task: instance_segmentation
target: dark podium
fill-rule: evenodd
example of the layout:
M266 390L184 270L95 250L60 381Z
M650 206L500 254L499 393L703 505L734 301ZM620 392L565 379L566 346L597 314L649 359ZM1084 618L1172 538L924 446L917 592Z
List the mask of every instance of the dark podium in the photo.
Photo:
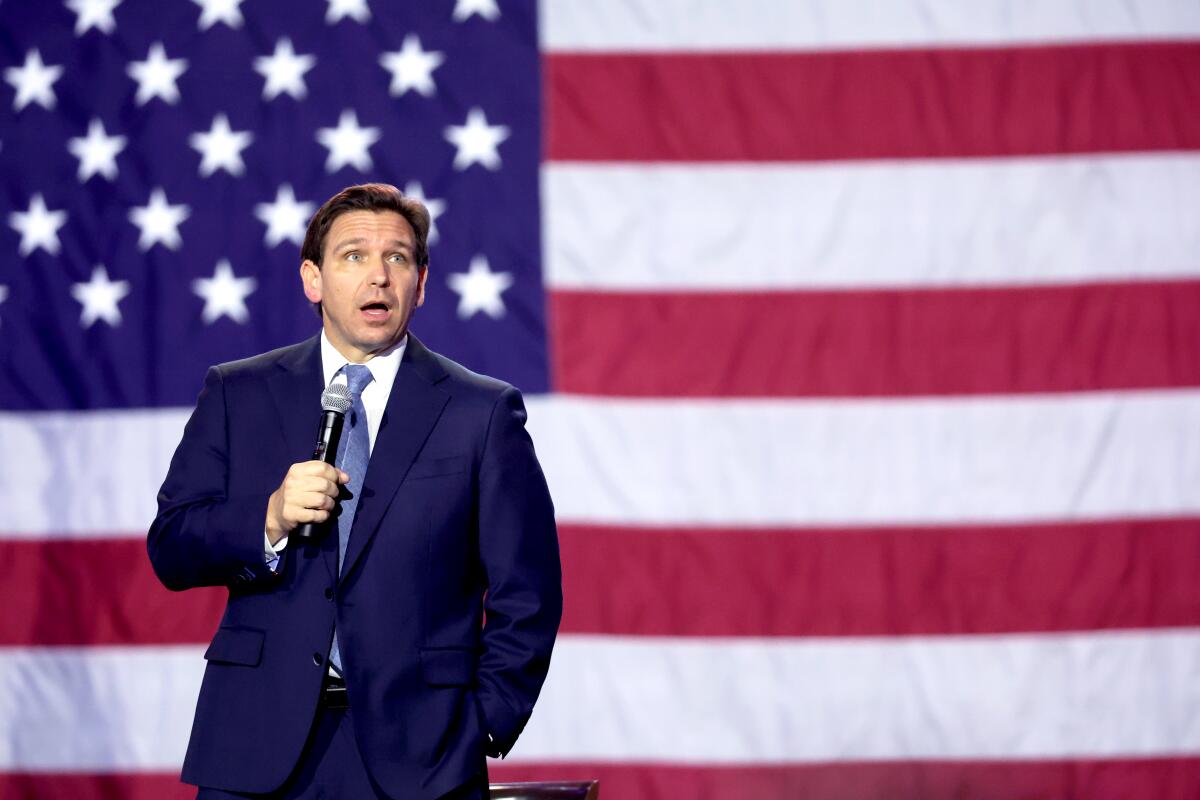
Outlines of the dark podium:
M592 780L577 782L542 782L494 783L490 785L490 800L599 800L599 781Z

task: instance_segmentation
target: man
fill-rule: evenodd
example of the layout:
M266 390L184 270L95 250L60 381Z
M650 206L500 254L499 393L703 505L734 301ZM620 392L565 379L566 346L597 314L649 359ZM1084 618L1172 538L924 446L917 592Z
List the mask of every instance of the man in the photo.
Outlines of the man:
M209 585L229 586L228 606L210 647L182 778L201 787L199 797L485 798L485 755L507 754L528 718L546 673L561 612L560 566L551 500L524 424L526 414L518 391L431 352L407 330L412 314L424 302L429 216L423 204L384 184L346 188L323 205L308 226L300 272L306 298L320 309L322 332L306 342L210 369L159 495L159 513L148 534L149 555L159 580L173 590ZM311 459L324 387L344 382L354 404L346 413L337 468ZM290 533L310 521L328 528L322 537L304 541Z

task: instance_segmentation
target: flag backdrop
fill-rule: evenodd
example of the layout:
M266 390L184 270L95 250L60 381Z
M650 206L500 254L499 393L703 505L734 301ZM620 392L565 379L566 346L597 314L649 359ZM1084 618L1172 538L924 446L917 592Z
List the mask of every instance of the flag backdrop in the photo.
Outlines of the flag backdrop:
M413 326L433 348L521 387L560 518L566 599L562 634L535 717L495 778L599 778L608 798L1192 798L1200 794L1200 5L1193 0L909 2L652 0L387 2L372 0L4 0L0 19L0 797L187 797L175 779L222 590L169 594L154 581L143 549L156 491L207 366L299 340L318 328L297 279L299 237L316 204L348 183L384 179L427 199L436 216L429 295Z

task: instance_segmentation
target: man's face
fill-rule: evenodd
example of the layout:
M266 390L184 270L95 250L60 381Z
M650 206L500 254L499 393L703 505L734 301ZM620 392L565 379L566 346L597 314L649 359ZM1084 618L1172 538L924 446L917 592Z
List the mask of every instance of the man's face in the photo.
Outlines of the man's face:
M427 270L413 261L415 237L409 222L396 212L356 210L344 213L335 219L326 238L321 268L307 259L301 264L301 274L306 298L322 305L324 330L333 345L351 361L362 362L395 344L405 333L415 308L423 304Z

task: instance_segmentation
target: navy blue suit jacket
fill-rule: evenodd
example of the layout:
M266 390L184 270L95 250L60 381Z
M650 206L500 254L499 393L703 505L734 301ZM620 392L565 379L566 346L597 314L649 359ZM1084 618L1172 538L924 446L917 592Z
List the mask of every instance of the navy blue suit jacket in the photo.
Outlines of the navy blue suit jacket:
M525 423L525 409L518 391L431 352L411 334L375 441L340 577L336 526L318 545L290 544L275 574L263 564L263 535L267 502L291 464L312 458L323 386L319 338L210 370L158 498L159 512L148 534L149 557L160 580L171 590L210 585L229 586L228 605L211 644L183 772L185 782L233 791L268 792L280 786L297 763L316 710L335 622L359 747L373 777L389 795L433 799L480 772L489 732L499 750L507 752L526 723L544 679L561 613L561 576L553 508Z

